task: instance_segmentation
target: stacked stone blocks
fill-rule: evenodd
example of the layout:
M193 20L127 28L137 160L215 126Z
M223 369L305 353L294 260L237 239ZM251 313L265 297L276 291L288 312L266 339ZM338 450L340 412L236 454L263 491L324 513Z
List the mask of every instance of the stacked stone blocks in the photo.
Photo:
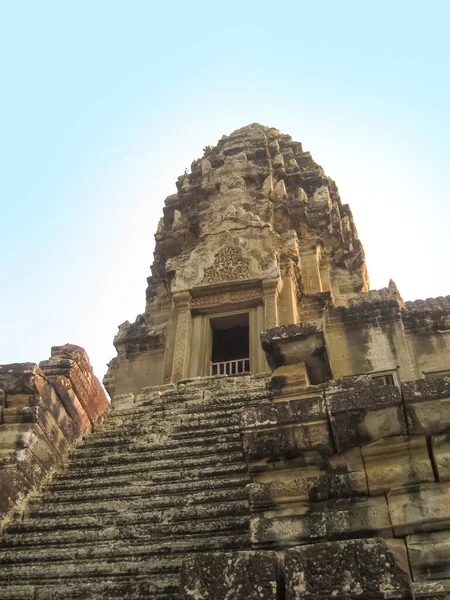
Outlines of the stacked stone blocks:
M82 348L72 345L53 347L51 358L38 364L28 363L0 365L0 527L13 511L21 512L21 505L29 493L38 490L54 468L64 461L70 448L99 421L109 408L109 401L98 380L94 375L86 354Z

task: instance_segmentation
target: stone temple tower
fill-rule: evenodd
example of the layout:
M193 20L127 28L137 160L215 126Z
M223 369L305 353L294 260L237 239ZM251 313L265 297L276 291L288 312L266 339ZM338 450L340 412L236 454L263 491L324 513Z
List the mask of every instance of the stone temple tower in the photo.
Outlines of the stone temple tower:
M52 348L50 360L0 366L0 599L11 600L450 600L450 296L404 303L393 281L382 290L370 290L363 250L348 206L341 203L337 187L298 142L274 129L254 123L223 138L177 180L177 193L167 198L157 231L154 261L147 286L145 313L121 325L114 341L117 351L103 380L112 402L94 375L84 349L69 344Z
M175 382L183 378L244 371L259 373L268 369L259 338L261 331L278 326L308 322L320 317L327 302L342 304L359 293L368 291L368 280L363 251L348 205L342 204L335 184L303 149L301 144L276 130L255 123L222 138L214 148L207 148L204 157L192 163L191 171L178 178L177 193L166 198L163 217L158 226L152 275L148 280L146 310L133 324L123 323L114 341L119 355L110 364L105 384L110 393L137 392L144 386ZM306 366L311 380L318 384L329 375L328 360L324 352L320 361L311 356Z

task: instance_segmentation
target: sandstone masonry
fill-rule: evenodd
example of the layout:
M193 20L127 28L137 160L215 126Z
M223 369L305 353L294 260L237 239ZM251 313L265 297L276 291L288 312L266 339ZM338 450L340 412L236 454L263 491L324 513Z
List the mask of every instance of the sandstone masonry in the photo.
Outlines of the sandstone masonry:
M450 598L450 297L404 303L393 281L383 290L370 290L364 254L348 205L342 204L336 185L297 143L277 130L253 124L224 137L177 180L177 193L167 198L156 236L155 257L148 283L145 312L132 323L122 324L114 341L117 352L103 381L112 399L112 411L98 383L81 348L69 346L53 349L51 360L36 364L0 366L1 413L0 426L0 513L5 529L0 541L0 599L88 599L283 600Z

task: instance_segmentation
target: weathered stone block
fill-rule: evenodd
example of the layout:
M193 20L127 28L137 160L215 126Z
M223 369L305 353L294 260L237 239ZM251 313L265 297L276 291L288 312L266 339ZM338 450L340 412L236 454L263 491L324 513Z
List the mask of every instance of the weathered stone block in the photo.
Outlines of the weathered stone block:
M250 533L251 541L256 544L275 543L281 546L285 546L309 540L325 539L331 537L357 535L380 535L392 537L392 531L387 504L384 497L344 499L326 502L292 504L277 510L264 512L264 516L253 518L250 523Z
M280 504L304 501L318 502L333 499L368 495L366 475L360 448L356 448L339 455L329 456L323 455L318 452L305 452L299 460L285 461L281 463L261 463L253 464L251 471L254 483L248 485L250 500L254 508L260 510L265 507L269 508ZM272 468L278 466L282 468Z
M52 347L51 352L51 358L47 361L42 361L39 366L48 376L62 375L68 378L75 391L77 397L93 424L109 407L108 400L98 380L95 376L86 353L83 348L69 344L62 346Z
M354 535L378 535L386 537L393 537L392 527L389 517L389 513L386 499L382 496L370 498L355 498L341 499L328 502L327 511L327 538Z
M330 418L330 422L337 448L341 452L350 448L363 445L381 438L407 434L400 393L397 387L389 385L384 386L372 384L358 386L351 390L326 395L326 401Z
M275 513L265 513L265 517L253 517L250 522L250 539L253 544L275 544L279 547L285 547L308 540L312 541L325 538L327 521L325 504L312 508L306 503Z
M243 409L241 413L241 427L243 431L244 452L249 460L263 460L276 461L294 458L299 456L306 450L319 450L330 455L332 451L324 400L319 397L283 402L276 402L266 403L260 406L253 406Z
M238 552L215 553L205 554L190 558L184 563L181 575L181 597L185 600L196 600L200 598L206 600L275 600L279 597L277 593L279 584L280 570L279 560L275 552L251 552L242 551Z
M447 593L444 587L441 583L435 582L425 582L423 583L419 582L415 583L415 581L412 585L412 590L414 599L429 600L443 600L447 597Z
M450 428L450 377L427 377L427 378L406 382L402 384L402 391L405 405L408 427L409 432L413 434L423 434L430 435L440 433Z
M300 457L308 450L320 449L322 452L331 453L331 447L328 429L326 423L316 423L292 425L287 427L283 427L250 431L243 433L243 447L246 458L250 461L279 461L293 459Z
M36 432L36 427L39 427L47 438L57 453L62 457L66 455L72 442L75 441L73 428L69 426L68 427L70 419L62 406L60 404L61 422L57 421L45 404L42 401L38 407L36 426L32 429ZM63 429L67 432L67 438L64 433Z
M432 437L432 451L434 462L438 475L440 481L446 481L450 480L450 430Z
M37 485L40 481L42 477L42 470L48 470L54 465L55 461L61 459L61 456L49 440L39 425L35 424L21 423L23 424L7 424L0 426L0 449L6 451L7 458L3 459L10 465L16 463L18 467L23 473L29 482Z
M0 486L0 517L5 517L7 511L11 510L17 502L21 501L31 489L37 489L43 482L51 468L66 455L70 447L90 426L93 415L99 415L100 408L106 409L109 405L106 397L98 381L93 374L84 350L75 346L67 346L53 350L53 355L59 358L47 362L48 374L32 363L28 363L0 366L0 387L2 391L2 408L5 412L5 417L0 425L0 449L2 486ZM94 407L90 417L75 392L74 380L83 393L87 405L92 402ZM61 361L69 365L66 375L59 370Z
M275 369L283 365L306 363L323 352L325 345L323 334L320 326L315 323L309 323L305 324L292 324L268 329L261 333L261 345L266 354L267 361L270 366Z
M27 434L30 429L30 425L26 423L16 423L6 424L6 423L0 426L0 449L13 451L14 449L19 448L26 447L27 443Z
M433 484L422 484L391 490L388 495L389 512L395 533L398 536L450 528L450 483L435 483Z
M69 378L62 376L48 376L48 379L56 391L66 411L73 423L73 428L72 439L75 440L79 438L83 433L89 430L90 426L90 419L75 392Z
M0 466L0 518L13 508L16 503L21 501L29 490L32 484L26 479L21 471L15 466L6 467Z
M275 397L294 397L304 393L309 385L309 381L305 363L300 364L286 365L277 368L272 374L269 386L271 391Z
M128 408L132 407L135 401L135 396L131 392L127 394L123 394L117 395L113 398L112 403L114 410L118 411L122 410L126 410Z
M352 598L376 600L387 599L412 599L409 574L399 566L394 553L383 539L361 539L313 544L287 550L285 558L287 600L330 600L334 598Z
M17 467L23 474L32 487L36 489L40 486L47 475L49 469L56 463L56 455L47 449L46 456L47 460L45 463L41 461L38 455L42 456L44 448L35 448L36 453L29 447L16 451L12 458L15 460Z
M309 499L313 502L346 497L363 496L367 496L368 492L366 474L363 462L360 448L353 448L341 454L327 457L323 457L323 464L321 469L314 473L312 466L308 470L308 483Z
M79 434L77 426L70 415L66 410L64 405L54 386L50 383L49 379L43 373L42 376L36 376L35 381L36 390L38 394L38 399L35 405L39 407L38 419L43 429L48 428L49 430L57 428L62 434L68 444L73 443L77 438Z
M253 508L271 507L275 504L303 501L308 500L308 486L306 477L299 477L291 472L283 478L279 478L269 481L255 482L248 485L247 490L249 494L250 502Z
M450 530L423 534L419 534L407 536L406 540L414 581L423 581L450 578Z
M3 423L6 424L32 423L36 421L37 419L38 410L36 406L25 406L13 407L9 406L8 408L0 409L2 411Z
M36 392L35 383L36 374L41 374L41 372L35 363L14 363L12 364L0 365L0 387L6 396L10 394L32 394Z
M434 481L434 475L428 452L427 443L425 436L397 436L378 440L362 447L370 495L375 495L383 493L394 487L411 484L430 482Z
M294 423L303 423L319 421L326 419L326 408L324 399L320 396L312 397L286 401L276 402L267 402L258 406L252 406L241 410L241 425L245 430L254 428L287 425Z

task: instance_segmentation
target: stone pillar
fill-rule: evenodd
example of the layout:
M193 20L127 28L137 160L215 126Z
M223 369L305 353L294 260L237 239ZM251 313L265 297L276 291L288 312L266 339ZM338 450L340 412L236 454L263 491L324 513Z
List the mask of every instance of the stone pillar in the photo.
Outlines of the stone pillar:
M265 354L261 345L260 334L265 328L264 308L263 304L260 304L250 311L250 360L251 372L254 374L266 372L271 370L267 364Z
M299 321L297 303L297 288L294 271L291 265L288 264L281 267L281 277L282 284L279 296L279 305L278 324L281 325L295 324Z
M319 260L318 247L312 246L307 248L303 248L301 252L301 265L302 281L305 294L315 294L322 291L322 287L319 266Z
M265 329L273 328L278 326L278 295L280 287L280 278L273 278L262 281L264 300L265 324Z
M187 376L187 371L189 363L189 340L191 325L190 302L190 296L189 292L181 292L174 295L174 300L178 315L172 369L171 381L176 382Z

